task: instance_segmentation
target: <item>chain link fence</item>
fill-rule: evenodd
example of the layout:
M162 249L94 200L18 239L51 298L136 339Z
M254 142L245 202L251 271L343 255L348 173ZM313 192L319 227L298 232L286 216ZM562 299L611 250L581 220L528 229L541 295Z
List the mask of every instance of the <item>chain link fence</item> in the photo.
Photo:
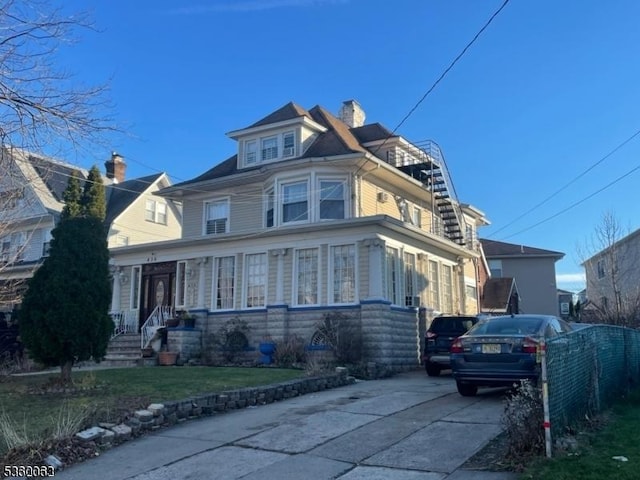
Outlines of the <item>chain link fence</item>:
M583 328L549 341L546 348L549 412L549 416L552 438L558 438L566 433L566 428L608 407L640 382L640 331L610 325L596 325Z

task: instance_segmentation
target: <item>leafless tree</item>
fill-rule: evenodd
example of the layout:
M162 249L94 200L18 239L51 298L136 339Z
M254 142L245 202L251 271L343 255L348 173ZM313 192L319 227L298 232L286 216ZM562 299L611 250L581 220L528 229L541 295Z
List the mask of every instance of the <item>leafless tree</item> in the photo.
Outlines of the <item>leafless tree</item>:
M32 155L65 156L67 152L87 151L96 145L104 146L105 134L118 131L110 115L106 85L84 87L68 72L61 68L58 59L58 53L76 40L78 31L93 28L86 13L69 17L46 0L0 0L0 272L20 258L30 238L21 238L38 227L33 220L25 221L25 214L36 201L26 187L31 182L17 166L18 156L23 160ZM0 289L0 303L3 292L9 286L6 282ZM16 239L23 245L16 249ZM46 178L47 172L40 172Z
M588 304L581 314L594 316L595 321L617 325L636 327L640 325L640 230L631 233L623 227L613 212L604 212L601 222L597 225L589 242L580 254L586 274Z

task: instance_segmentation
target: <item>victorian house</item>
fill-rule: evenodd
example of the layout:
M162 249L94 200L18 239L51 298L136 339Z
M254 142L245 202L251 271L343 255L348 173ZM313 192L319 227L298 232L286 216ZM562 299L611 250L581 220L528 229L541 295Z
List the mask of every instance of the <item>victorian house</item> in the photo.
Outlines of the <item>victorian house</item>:
M480 306L478 291L478 263L481 257L476 229L488 223L482 211L456 198L441 149L432 141L414 143L376 123L365 123L365 113L356 101L346 101L336 116L319 105L307 110L291 102L248 126L227 133L237 144L236 153L193 179L159 190L157 199L183 205L182 238L149 244L122 246L112 251L115 266L128 281L114 284L114 313L141 327L144 347L150 340L154 330L178 309L198 316L195 333L204 349L211 348L206 338L229 319L240 318L250 324L250 342L253 346L266 334L279 341L295 334L311 346L324 342L316 327L325 314L338 312L356 324L362 333L366 361L376 362L394 370L416 366L420 360L420 341L429 318L440 313L478 313Z

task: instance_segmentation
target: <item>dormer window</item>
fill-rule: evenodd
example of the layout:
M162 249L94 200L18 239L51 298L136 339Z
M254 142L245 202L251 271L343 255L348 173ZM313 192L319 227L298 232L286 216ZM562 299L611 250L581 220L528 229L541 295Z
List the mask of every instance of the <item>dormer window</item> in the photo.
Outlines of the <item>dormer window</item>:
M289 157L294 156L295 152L295 137L294 132L287 132L283 134L283 157Z
M261 160L264 161L275 159L278 157L278 139L276 135L272 137L261 138Z
M247 166L255 164L257 161L257 141L255 140L245 142L245 163Z

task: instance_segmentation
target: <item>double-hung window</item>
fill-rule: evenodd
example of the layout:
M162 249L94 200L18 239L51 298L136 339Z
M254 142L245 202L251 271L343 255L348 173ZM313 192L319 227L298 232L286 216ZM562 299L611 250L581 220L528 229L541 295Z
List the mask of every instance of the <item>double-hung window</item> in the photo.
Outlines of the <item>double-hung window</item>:
M355 287L356 283L355 274L356 270L355 263L355 249L354 245L342 245L331 247L332 274L332 297L331 299L333 303L351 303L355 302Z
M227 233L228 229L229 205L228 199L224 199L205 203L205 232L207 235Z
M277 135L272 137L261 138L261 161L266 161L278 158L278 139Z
M601 259L597 261L597 278L600 279L604 278L606 274L605 265L605 261Z
M295 137L294 132L287 132L283 134L283 157L290 157L295 155Z
M442 288L443 308L445 312L449 313L453 313L453 286L452 267L448 265L442 265Z
M416 295L416 262L414 254L406 253L404 255L404 274L405 280L404 284L405 294L405 306L418 306L418 303Z
M308 184L306 180L301 182L291 183L282 185L282 223L305 221L309 220L308 195Z
M184 307L186 303L186 291L187 269L187 265L186 261L177 261L176 276L176 286L175 303L177 307Z
M245 142L245 165L248 166L255 164L257 161L257 140L253 140Z
M435 310L440 310L439 293L439 266L437 261L431 260L429 262L429 281L428 286L430 307Z
M386 269L387 291L387 298L394 304L398 304L399 279L398 272L398 250L395 248L387 247L386 252Z
M266 254L261 253L257 254L249 254L245 256L246 280L246 304L247 308L264 307L266 304L267 261Z
M167 223L167 204L153 200L147 199L145 203L145 220L156 223L166 225Z
M343 181L331 180L320 180L320 203L319 207L320 215L320 219L341 219L345 218L345 186Z
M296 278L297 296L296 303L299 305L311 305L318 304L318 248L309 248L297 250L296 257Z
M234 305L235 264L235 256L228 256L226 257L220 257L215 259L213 276L214 286L214 302L213 309L232 309Z

